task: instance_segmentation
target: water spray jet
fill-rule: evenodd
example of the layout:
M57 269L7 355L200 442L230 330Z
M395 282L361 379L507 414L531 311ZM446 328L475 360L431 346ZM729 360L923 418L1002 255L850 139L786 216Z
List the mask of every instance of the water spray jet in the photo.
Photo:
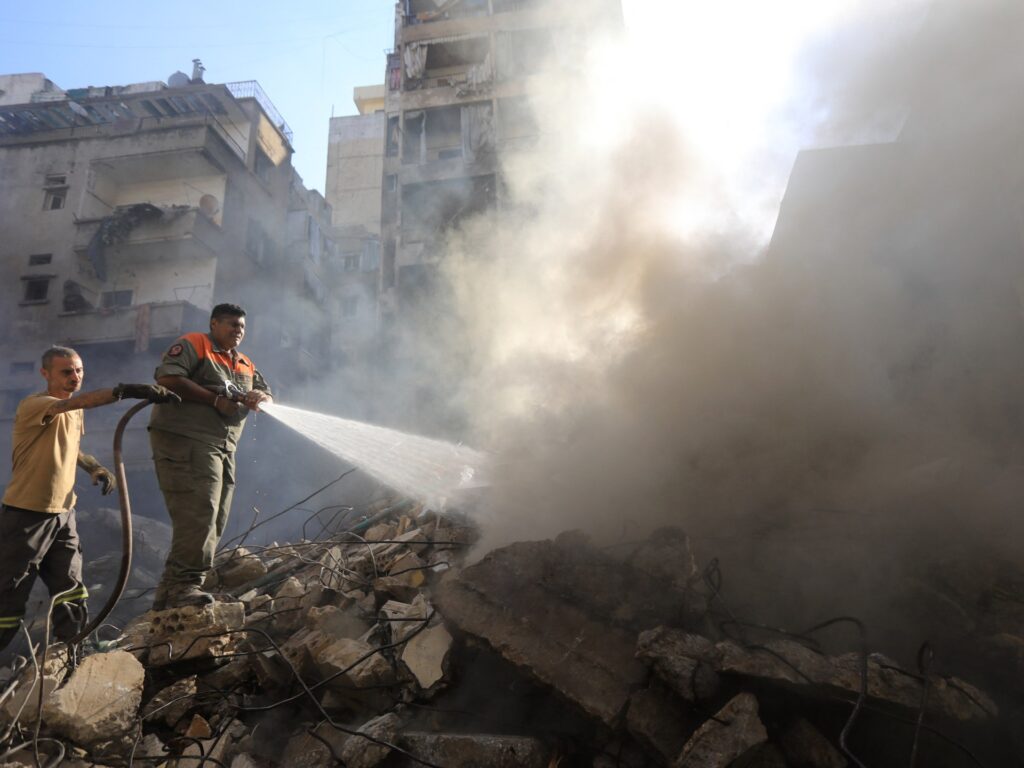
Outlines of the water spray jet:
M420 501L428 508L440 511L466 497L470 491L487 485L486 477L489 458L487 454L460 444L438 440L330 415L273 403L264 403L259 409L317 444L341 460L358 468L394 490Z

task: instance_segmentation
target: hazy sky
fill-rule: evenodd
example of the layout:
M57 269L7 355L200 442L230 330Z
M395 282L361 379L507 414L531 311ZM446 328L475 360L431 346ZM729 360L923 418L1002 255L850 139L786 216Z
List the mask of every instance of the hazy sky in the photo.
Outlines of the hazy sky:
M41 5L8 1L0 4L0 73L43 72L62 88L163 80L177 69L190 74L194 56L204 60L207 82L258 80L294 131L295 163L307 186L323 190L329 116L353 114L352 87L383 82L386 50L393 46L394 3L390 0L324 0L181 3L148 3L107 0L86 3L57 0ZM613 127L624 110L645 109L655 102L673 112L696 148L722 167L741 163L750 146L779 140L769 136L765 115L783 100L792 86L793 55L803 41L857 7L912 3L916 0L782 0L766 5L762 0L622 0L630 43L607 60L610 119L591 122Z
M354 86L383 82L384 51L393 45L393 3L380 0L306 0L290 3L251 0L247 2L162 3L115 0L77 2L61 0L45 4L3 2L0 6L0 73L43 72L61 88L109 85L165 79L177 69L190 75L193 57L204 60L207 82L258 81L295 132L295 165L308 186L324 191L328 122L333 109L335 116L356 113L351 97Z

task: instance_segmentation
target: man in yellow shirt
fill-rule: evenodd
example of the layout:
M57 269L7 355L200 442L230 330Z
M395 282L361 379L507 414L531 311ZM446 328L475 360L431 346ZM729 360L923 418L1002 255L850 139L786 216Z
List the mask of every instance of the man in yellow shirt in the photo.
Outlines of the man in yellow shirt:
M82 581L82 555L76 526L74 485L76 466L85 469L106 495L117 487L113 475L94 458L81 452L80 443L84 428L83 409L111 404L125 397L160 402L179 401L178 396L158 385L120 384L112 389L95 390L75 396L82 384L84 373L81 357L68 347L52 347L43 354L41 373L47 384L47 391L24 398L17 408L13 429L12 476L4 494L0 511L0 650L6 646L18 632L36 573L41 576L51 595L58 595L53 612L54 635L63 641L74 637L85 624L87 590Z

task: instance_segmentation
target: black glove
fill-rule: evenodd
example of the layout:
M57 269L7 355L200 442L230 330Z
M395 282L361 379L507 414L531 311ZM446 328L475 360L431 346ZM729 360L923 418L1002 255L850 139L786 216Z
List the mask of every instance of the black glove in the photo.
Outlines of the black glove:
M119 400L125 398L147 400L152 403L181 403L181 396L162 386L150 384L128 384L120 383L113 390L114 397Z
M108 495L117 489L117 483L113 473L104 467L99 466L90 473L94 485L101 485L101 492L104 496Z

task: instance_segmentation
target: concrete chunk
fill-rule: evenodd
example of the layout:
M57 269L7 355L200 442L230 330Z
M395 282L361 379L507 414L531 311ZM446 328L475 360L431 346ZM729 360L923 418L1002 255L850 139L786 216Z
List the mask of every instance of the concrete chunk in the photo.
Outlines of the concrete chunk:
M133 655L124 651L113 651L86 657L64 686L53 693L44 705L43 719L52 730L82 745L89 745L120 738L134 728L137 722L145 671Z
M699 680L692 674L705 664L721 675L750 678L803 690L816 696L831 693L856 696L860 690L862 658L856 653L830 657L788 638L775 638L764 642L762 647L747 649L732 641L722 641L713 645L707 640L680 630L660 627L641 634L638 645L638 655L648 661L659 675L683 696L687 696L687 679ZM933 676L929 680L928 709L931 713L963 721L987 719L997 713L997 707L983 692L958 679ZM900 672L896 663L878 654L871 654L866 661L868 695L877 702L912 711L920 707L922 684L918 677Z
M637 647L637 657L649 662L657 675L686 701L696 702L712 698L718 690L719 682L712 663L717 657L713 643L701 636L661 627L639 634Z
M215 563L212 578L207 584L207 588L214 587L224 590L236 588L260 578L266 575L267 569L262 560L244 548L240 548L230 553L219 557Z
M446 621L487 643L504 658L575 703L588 714L612 725L617 720L634 688L638 687L646 675L643 667L634 657L635 635L604 620L596 620L581 608L582 601L575 587L601 591L605 585L598 580L584 579L582 565L575 570L576 578L557 579L550 576L562 568L565 551L551 542L526 542L493 551L477 564L444 577L434 598ZM603 567L594 571L594 577L607 574Z
M781 734L780 744L787 762L797 768L846 768L848 762L836 747L810 723L803 718L799 718Z
M313 657L315 663L324 679L345 672L336 678L341 686L346 684L358 687L376 686L394 682L394 672L389 662L379 653L373 653L373 647L363 642L349 638L336 638L317 650Z
M148 613L148 625L145 629L144 644L150 646L148 662L151 667L189 659L220 656L234 652L245 636L241 634L219 634L243 627L245 617L244 605L240 602L228 603L219 602L212 605L175 608Z
M280 765L292 768L316 768L336 764L329 748L319 739L304 731L295 735L288 741L280 760Z
M197 691L197 677L193 675L177 681L171 685L162 689L147 703L142 712L142 718L154 722L162 722L170 727L174 727L195 705L194 697Z
M643 747L660 756L667 762L674 760L680 753L688 737L700 723L687 707L662 684L653 679L650 686L633 694L630 700L626 723L630 733Z
M401 660L413 675L421 688L429 689L444 677L444 668L453 639L443 625L439 624L421 631L404 645L401 655Z
M375 768L392 752L389 747L359 736L351 736L342 746L340 758L343 764L348 768ZM402 720L392 712L370 720L358 729L358 733L370 736L377 740L394 744Z
M37 704L39 693L39 681L35 671L35 666L30 662L20 673L12 694L4 703L1 711L4 724L10 723L15 717L20 722L28 724L35 723L37 716ZM61 643L50 647L47 653L42 678L44 702L63 681L68 672L68 659L66 647Z
M548 768L552 759L552 750L541 742L530 737L480 734L468 734L409 732L400 736L399 745L417 758L447 768L476 768L480 766L491 768ZM396 768L410 768L419 764L402 755L395 764Z
M767 731L758 716L758 703L753 695L745 693L737 696L698 729L685 745L681 754L674 764L674 768L725 768L767 740Z

